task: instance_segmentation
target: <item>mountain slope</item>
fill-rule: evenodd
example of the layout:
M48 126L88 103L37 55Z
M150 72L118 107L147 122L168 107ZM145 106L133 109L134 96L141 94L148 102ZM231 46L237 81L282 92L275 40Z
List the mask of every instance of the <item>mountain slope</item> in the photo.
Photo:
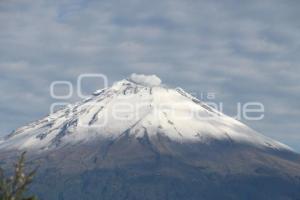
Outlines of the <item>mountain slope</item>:
M299 199L300 195L300 163L299 155L294 152L287 146L260 134L238 121L220 113L179 88L172 89L160 84L160 79L155 76L147 76L133 75L129 78L115 83L112 87L96 91L91 98L79 102L48 116L43 119L18 129L0 142L0 160L6 168L10 167L19 151L27 150L31 165L40 164L39 174L32 190L44 199L112 199L116 200L127 199L182 199L186 200L215 199Z

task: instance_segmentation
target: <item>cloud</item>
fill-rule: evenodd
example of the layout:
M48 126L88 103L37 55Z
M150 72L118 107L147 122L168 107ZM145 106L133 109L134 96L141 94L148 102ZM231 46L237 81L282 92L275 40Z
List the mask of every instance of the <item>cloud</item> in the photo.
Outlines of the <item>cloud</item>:
M193 93L216 92L217 101L222 101L229 111L239 101L257 100L263 102L267 108L267 117L261 122L245 122L267 135L277 137L284 130L289 133L279 138L285 142L295 146L294 140L300 128L300 124L293 120L289 123L279 123L281 119L288 119L292 116L300 118L299 106L300 52L299 2L295 1L284 2L279 0L249 1L241 3L235 0L223 1L166 0L142 1L131 0L127 1L107 0L96 1L92 0L37 1L29 0L27 1L0 1L0 23L1 27L0 38L0 105L2 105L0 116L0 134L36 119L48 112L50 103L56 101L50 97L49 88L52 81L59 80L71 81L76 88L76 77L83 73L102 73L108 75L110 83L124 78L133 73L142 74L157 74L166 84L182 87ZM93 85L89 85L91 91L100 89ZM279 106L280 111L275 112Z
M138 84L140 84L146 86L159 86L161 83L161 79L159 78L155 75L151 75L137 74L133 73L130 77L130 80Z

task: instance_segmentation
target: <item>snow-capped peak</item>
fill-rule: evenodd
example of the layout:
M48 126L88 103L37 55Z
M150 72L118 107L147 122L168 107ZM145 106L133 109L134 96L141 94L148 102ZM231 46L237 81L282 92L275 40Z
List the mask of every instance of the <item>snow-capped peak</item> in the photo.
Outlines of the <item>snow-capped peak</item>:
M191 142L208 143L213 140L226 140L241 143L245 143L260 147L266 147L276 149L291 149L285 145L264 136L256 132L240 122L221 113L179 88L172 89L161 85L161 81L157 76L153 75L148 76L133 74L129 78L115 83L112 87L99 90L93 93L92 97L81 102L72 105L64 109L58 111L45 118L18 129L7 137L4 141L0 142L0 149L9 149L13 148L24 149L40 149L44 150L62 147L69 144L79 143L106 139L113 140L120 137L125 132L136 138L142 137L146 135L151 139L162 135L176 142Z

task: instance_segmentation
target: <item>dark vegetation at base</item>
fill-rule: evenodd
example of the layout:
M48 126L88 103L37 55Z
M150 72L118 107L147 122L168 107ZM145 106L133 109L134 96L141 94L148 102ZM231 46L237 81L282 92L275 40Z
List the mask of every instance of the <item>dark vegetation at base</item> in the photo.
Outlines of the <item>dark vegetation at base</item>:
M25 153L24 151L16 164L15 165L14 172L15 173L10 176L6 177L4 173L4 171L0 166L0 200L36 200L38 199L34 196L29 196L29 198L26 194L29 186L32 182L34 174L36 173L36 169L28 173L25 172Z
M230 176L222 177L217 174L203 173L194 174L192 179L181 178L164 175L146 173L142 175L135 176L131 170L92 170L76 176L51 176L40 179L40 183L35 185L34 189L43 199L74 200L93 200L97 199L102 200L197 200L250 200L256 199L261 200L274 200L278 199L295 200L300 199L300 184L295 182L277 177L265 176L253 176L249 177L245 176Z
M279 151L271 149L260 149L245 145L229 142L212 142L208 144L188 143L176 143L162 136L150 142L148 137L136 138L125 135L115 141L96 141L87 145L79 144L56 149L39 154L27 155L31 158L30 165L35 166L37 161L42 164L29 190L43 200L147 200L254 200L300 200L300 163L299 155L288 151ZM7 167L15 158L15 152L1 152L0 160L5 160Z

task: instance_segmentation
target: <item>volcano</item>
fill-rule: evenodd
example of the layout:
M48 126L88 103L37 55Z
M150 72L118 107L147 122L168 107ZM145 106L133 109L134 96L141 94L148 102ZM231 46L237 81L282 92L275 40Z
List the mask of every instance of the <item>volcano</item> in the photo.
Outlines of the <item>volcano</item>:
M34 122L16 130L0 141L0 154L1 164L7 168L11 166L20 152L27 151L30 166L40 165L39 170L31 190L43 199L60 200L105 199L114 200L136 199L155 200L163 200L170 199L174 200L255 199L300 199L300 156L286 145L265 136L255 131L244 124L218 111L179 88L171 88L162 84L160 79L154 75L149 76L133 74L128 78L115 83L110 87L95 91L89 98L61 109L40 120Z

